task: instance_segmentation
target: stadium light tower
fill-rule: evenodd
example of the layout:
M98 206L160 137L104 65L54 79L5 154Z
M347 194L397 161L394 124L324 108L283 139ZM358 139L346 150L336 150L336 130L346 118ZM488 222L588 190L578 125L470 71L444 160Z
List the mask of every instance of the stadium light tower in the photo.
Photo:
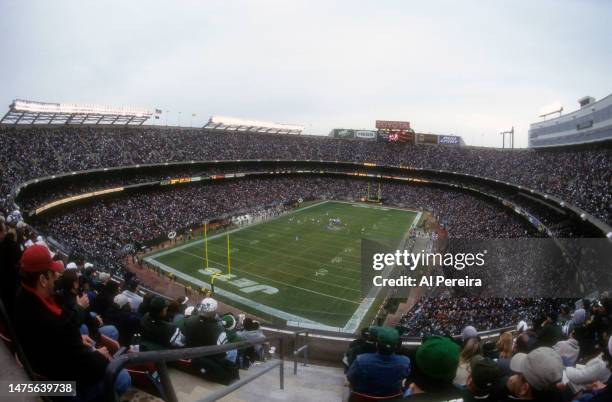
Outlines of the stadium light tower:
M509 146L512 150L514 147L514 127L512 126L511 130L507 131L500 132L500 135L502 135L502 148L505 148L505 137L507 133L509 136Z
M544 122L548 116L559 113L558 114L560 115L557 117L560 117L563 111L564 110L562 106L559 109L551 111L547 113L540 114L539 117L543 118Z

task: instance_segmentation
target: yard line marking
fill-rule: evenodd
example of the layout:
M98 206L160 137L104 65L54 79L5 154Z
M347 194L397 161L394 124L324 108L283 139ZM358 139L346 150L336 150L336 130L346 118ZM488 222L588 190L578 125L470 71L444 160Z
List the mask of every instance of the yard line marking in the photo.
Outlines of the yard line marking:
M361 303L355 301L334 296L312 290L283 282L272 279L262 276L248 272L246 274L268 281L275 282L288 287L292 287L298 289L315 294L322 296L339 300L350 303L359 305ZM191 255L195 257L203 260L204 258L194 254L187 252L181 250L180 252ZM209 259L209 261L213 262L222 266L219 262ZM237 272L245 272L240 269L234 268ZM352 289L346 288L350 290Z
M297 209L281 215L271 218L267 220L263 220L247 225L219 233L215 235L208 237L209 242L210 241L223 236L246 229L247 228L262 224L271 222L286 216L324 204L331 201L323 201L301 208ZM200 239L166 250L147 256L154 259L158 257L171 253L175 251L184 249L190 247L194 245L203 243L205 239Z

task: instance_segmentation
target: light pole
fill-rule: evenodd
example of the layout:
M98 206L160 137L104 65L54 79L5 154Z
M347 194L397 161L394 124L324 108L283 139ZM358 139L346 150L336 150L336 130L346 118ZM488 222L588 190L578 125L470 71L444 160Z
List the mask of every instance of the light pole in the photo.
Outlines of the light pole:
M168 126L168 115L170 111L168 110L166 110L165 123L166 129Z
M505 148L505 135L508 134L509 136L509 144L511 149L515 148L514 147L514 127L512 126L511 130L501 132L500 134L502 135L502 139L503 145L502 143L502 148Z
M178 114L178 126L180 129L181 125L181 116L182 112L179 111Z

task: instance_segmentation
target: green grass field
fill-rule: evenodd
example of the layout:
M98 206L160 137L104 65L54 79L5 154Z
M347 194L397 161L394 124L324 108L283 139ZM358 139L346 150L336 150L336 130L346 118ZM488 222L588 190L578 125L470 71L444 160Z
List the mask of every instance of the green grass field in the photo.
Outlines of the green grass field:
M362 238L403 238L417 217L417 212L362 204L354 204L328 201L309 205L277 218L237 229L229 232L231 257L231 277L217 276L215 280L215 292L222 299L280 319L338 328L346 327L349 320L363 318L369 306L364 307L360 280L361 276L360 247ZM146 257L147 261L175 274L180 279L194 283L198 287L209 284L215 271L227 275L227 238L225 233L209 237L208 244L209 269L205 269L204 242L199 240L162 251ZM327 228L331 218L338 218L342 222L331 229Z

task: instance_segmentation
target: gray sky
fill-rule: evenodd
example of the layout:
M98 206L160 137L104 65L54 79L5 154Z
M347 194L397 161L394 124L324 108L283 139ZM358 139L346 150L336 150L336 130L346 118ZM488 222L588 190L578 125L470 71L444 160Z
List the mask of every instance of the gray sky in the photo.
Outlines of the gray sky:
M409 120L417 132L456 133L473 145L499 146L502 138L496 133L515 124L517 145L525 147L528 126L545 106L560 102L568 112L577 108L576 99L588 94L599 99L612 92L612 1L381 1L282 1L59 1L1 0L0 5L0 55L0 101L7 105L16 97L34 100L136 106L169 110L169 124L177 124L177 112L182 110L182 125L190 125L192 112L197 114L192 123L200 127L212 114L306 125L306 132L326 134L333 128L373 128L375 119Z

